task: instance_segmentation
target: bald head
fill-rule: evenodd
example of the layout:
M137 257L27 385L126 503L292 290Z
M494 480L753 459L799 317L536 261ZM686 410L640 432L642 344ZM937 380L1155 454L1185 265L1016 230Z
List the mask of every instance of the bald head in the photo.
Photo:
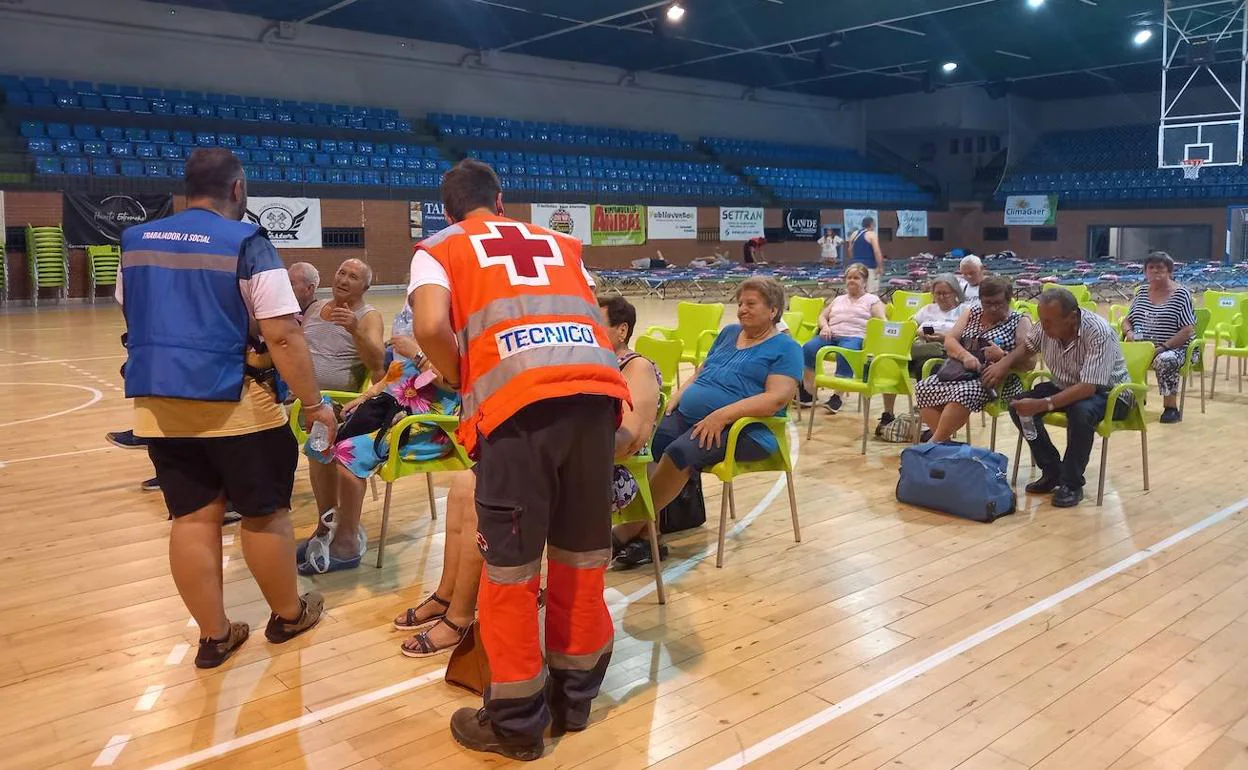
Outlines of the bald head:
M298 262L287 268L293 290L302 311L306 311L315 299L315 294L320 282L319 272L314 266L306 262Z
M361 260L354 258L350 258L342 262L335 274L333 288L335 303L347 302L353 305L360 300L365 292L370 288L373 280L373 273L370 266Z

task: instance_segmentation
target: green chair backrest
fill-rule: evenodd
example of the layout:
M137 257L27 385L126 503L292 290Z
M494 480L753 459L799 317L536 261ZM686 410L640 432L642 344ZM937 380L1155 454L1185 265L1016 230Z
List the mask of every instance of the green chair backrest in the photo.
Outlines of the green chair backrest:
M116 285L121 260L120 247L112 244L111 246L88 246L86 252L88 263L94 282L97 286Z
M637 353L652 361L658 369L663 379L663 389L664 393L670 394L675 383L683 349L682 343L678 340L669 340L648 336L641 336L636 339L634 347Z
M802 317L802 323L811 324L817 326L818 322L818 318L825 304L825 300L818 298L795 296L791 296L789 303L789 311L795 311L800 313Z
M1057 288L1064 288L1070 291L1079 302L1094 301L1086 284L1057 284L1049 283L1044 285L1043 291L1048 291Z
M1212 312L1206 308L1199 308L1195 310L1196 323L1194 327L1193 341L1199 345L1205 333L1210 327L1212 316Z
M782 314L782 321L788 328L790 336L796 338L801 330L803 319L802 313L790 309Z
M722 319L725 307L723 303L697 303L681 301L678 305L676 335L683 345L686 352L693 353L697 351L699 338L702 332L709 330L718 330Z
M908 358L917 333L917 326L912 320L896 321L872 318L867 322L863 348L869 355L889 354L902 356Z
M1245 292L1226 292L1206 290L1203 295L1203 307L1211 311L1210 331L1215 331L1220 323L1232 323L1236 315L1240 313L1241 302L1248 296Z
M1248 299L1242 299L1239 304L1239 308L1233 320L1227 324L1231 329L1231 340L1230 347L1239 348L1248 348Z
M904 321L910 319L920 309L933 301L932 294L928 292L897 291L892 296L891 301L887 309L889 319L895 321Z
M1137 384L1146 384L1146 376L1154 357L1156 350L1155 346L1150 342L1140 342L1125 342L1121 343L1126 365L1131 381Z

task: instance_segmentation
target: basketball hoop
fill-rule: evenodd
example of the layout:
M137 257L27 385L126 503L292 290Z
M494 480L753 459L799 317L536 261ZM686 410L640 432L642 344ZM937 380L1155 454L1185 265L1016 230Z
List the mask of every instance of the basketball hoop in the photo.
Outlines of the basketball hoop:
M1198 180L1202 165L1207 161L1200 158L1189 158L1182 161L1184 176L1185 180Z

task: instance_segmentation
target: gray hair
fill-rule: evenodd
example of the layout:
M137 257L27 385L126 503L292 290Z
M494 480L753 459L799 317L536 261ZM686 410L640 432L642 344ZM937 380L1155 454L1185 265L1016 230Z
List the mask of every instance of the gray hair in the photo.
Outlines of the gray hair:
M298 276L311 285L314 290L319 288L320 281L320 277L316 267L307 262L298 262L291 265L288 269L288 273Z
M942 273L931 280L933 291L936 284L941 283L946 284L952 291L960 304L965 301L965 294L960 282L954 274L950 273Z
M373 282L374 275L371 266L363 260L358 258L347 258L342 264L349 262L356 262L361 266L364 278L364 290L370 289Z
M982 268L983 266L982 260L974 254L965 256L960 262L958 267L963 268L969 266L979 267Z
M1048 305L1057 304L1063 312L1063 315L1069 315L1079 309L1079 302L1070 290L1061 286L1053 286L1042 291L1037 301L1038 305Z

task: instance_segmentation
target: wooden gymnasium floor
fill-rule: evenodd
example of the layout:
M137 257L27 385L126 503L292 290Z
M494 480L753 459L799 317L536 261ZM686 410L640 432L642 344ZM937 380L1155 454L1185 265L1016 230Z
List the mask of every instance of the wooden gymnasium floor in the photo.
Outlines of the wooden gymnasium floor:
M714 567L712 526L672 542L666 609L656 605L650 572L609 573L609 600L619 622L615 654L591 730L563 739L536 767L584 768L821 767L967 768L1248 767L1248 491L1243 462L1248 404L1231 382L1203 416L1193 399L1181 426L1158 425L1159 399L1150 404L1153 490L1142 492L1138 441L1129 434L1115 439L1105 506L1061 511L1023 497L1019 513L987 526L900 506L893 500L899 446L876 443L860 458L856 413L818 417L815 439L798 443L796 483L805 542L793 544L782 485L773 474L743 479L737 492L741 517L721 570ZM129 427L129 408L118 388L120 312L105 303L94 308L43 309L0 316L0 383L7 395L0 425L0 740L6 768L162 767L279 768L462 768L504 764L458 750L446 727L451 711L477 702L440 682L445 657L418 662L400 656L391 617L430 591L440 566L441 526L430 525L422 480L405 480L395 493L397 523L386 570L368 567L307 582L325 593L330 615L317 631L284 647L269 646L259 634L223 669L201 673L190 664L196 636L167 572L165 516L160 498L136 487L151 472L144 453L107 447L104 432ZM260 627L267 613L229 527L224 530L228 603L232 616ZM313 501L302 468L295 497L298 534L313 526ZM642 325L672 320L673 303L642 302ZM375 536L380 504L368 499L364 521ZM391 295L375 298L389 315L401 300ZM999 446L1013 448L1015 431L1003 426ZM719 492L708 483L707 507L718 512ZM976 441L988 438L975 419Z

